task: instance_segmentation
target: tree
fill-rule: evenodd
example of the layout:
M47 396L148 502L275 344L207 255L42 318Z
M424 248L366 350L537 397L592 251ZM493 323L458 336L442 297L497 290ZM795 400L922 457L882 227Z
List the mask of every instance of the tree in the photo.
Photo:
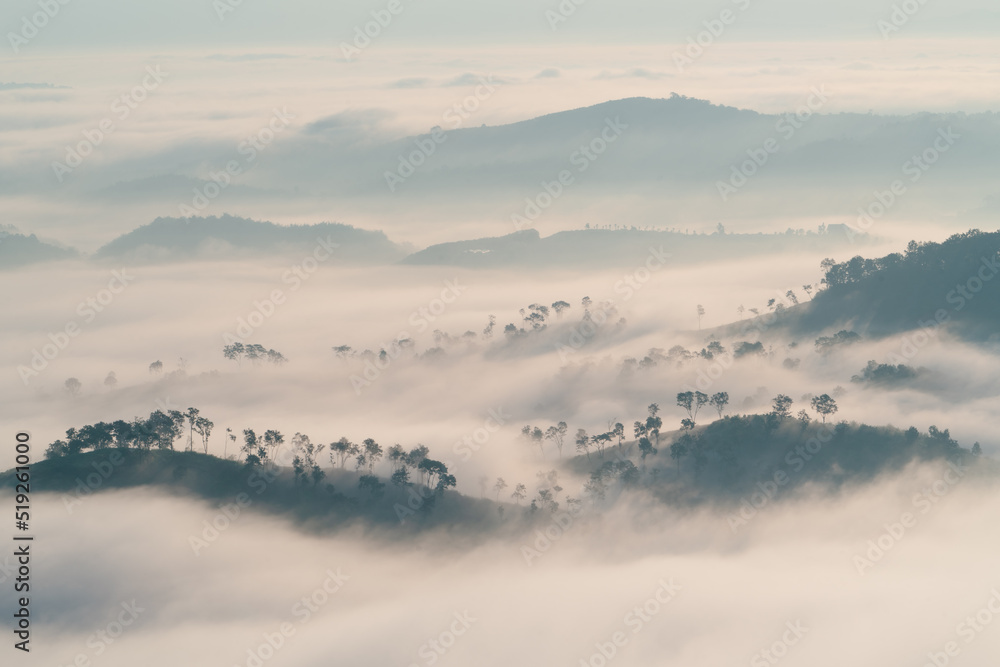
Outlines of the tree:
M162 361L158 360L149 365L149 374L161 374L163 370L163 365Z
M246 356L246 349L242 342L236 342L223 347L223 356L227 359L237 362L238 366L241 366L242 359Z
M346 345L340 345L332 348L333 352L334 352L338 359L344 360L345 359L352 354L353 350L350 346Z
M794 305L798 305L799 301L796 295L793 290L788 290L785 295L788 300Z
M384 492L385 484L380 481L377 476L370 474L368 475L362 475L359 479L359 489L363 492L367 492L372 500L380 499Z
M214 423L206 418L198 416L196 419L194 426L194 430L201 437L204 453L208 455L208 446L209 440L212 430L214 427Z
M284 436L276 430L268 430L264 433L263 442L264 446L267 447L270 459L274 461L278 449L284 441Z
M356 456L360 451L359 446L349 441L346 437L342 437L337 441L330 444L330 457L331 463L336 462L342 470L346 464L346 460L351 457Z
M705 309L701 304L697 304L697 308L698 326L699 330L701 329L702 319L705 314Z
M745 308L742 304L737 307L737 311L741 321L743 320L745 311Z
M245 454L245 463L249 466L261 466L267 459L267 451L262 442L258 437L253 429L246 429L243 431L244 439L244 443L240 450Z
M838 411L838 407L834 399L826 394L813 398L811 404L814 411L821 415L823 423L825 423L827 416L834 414Z
M812 300L812 293L814 288L813 285L812 285L806 284L808 285L803 285L803 289L809 297L810 300Z
M499 496L502 491L507 488L507 484L502 477L498 477L493 487L496 492L496 497L498 503L499 501Z
M688 454L689 449L683 440L672 444L670 448L670 456L675 462L676 467L679 475L680 467L680 460ZM690 436L685 435L685 438Z
M597 450L599 456L603 459L605 447L613 438L613 433L609 432L598 434L591 437L591 441Z
M571 308L571 304L565 301L560 300L553 303L551 305L552 310L556 313L557 317L561 317L564 311Z
M229 442L235 442L237 438L232 432L232 428L226 427L226 438L224 444L224 459L228 457L226 455L228 448Z
M589 451L591 444L590 438L584 429L580 428L576 434L575 439L576 451L585 453L588 461L590 460L589 455Z
M105 386L112 390L116 387L118 380L115 372L110 370L104 381Z
M550 426L545 432L545 439L553 441L557 449L559 457L561 458L561 454L564 444L564 439L568 429L566 422L561 421L555 426Z
M697 414L701 407L708 403L709 396L699 391L695 392L688 391L677 394L677 405L685 410L688 414L688 418L693 424L696 423Z
M617 438L619 451L621 451L625 434L625 429L624 424L618 422L615 423L612 431L613 435Z
M791 412L790 408L794 400L786 395L780 394L773 399L773 405L772 414L780 420L784 419L790 416Z
M186 451L193 451L193 438L195 423L199 416L199 410L193 407L189 407L185 416L188 423L189 431L189 439L188 446Z
M325 449L325 445L316 445L312 443L309 437L297 432L293 437L291 442L295 456L292 463L296 484L304 484L311 481L314 486L325 477L325 473L318 464L316 458Z
M82 384L76 377L71 377L65 381L64 387L69 394L74 397L78 396L82 388Z
M660 430L662 426L662 419L658 417L659 408L657 403L653 403L648 406L648 415L645 426L647 435L652 438L654 445L658 446L658 441Z
M426 457L418 466L418 469L426 479L425 485L429 487L434 487L443 475L448 474L447 466L443 463Z
M719 392L712 395L709 401L710 405L718 411L720 420L724 411L729 402L729 396L727 392Z
M383 449L377 442L370 438L363 440L362 448L356 457L356 470L364 467L368 468L369 474L373 474L374 466L383 458Z
M542 456L544 459L544 439L545 435L541 429L537 427L532 427L529 425L525 425L521 431L521 437L528 445L538 445Z
M492 337L494 328L496 324L497 319L495 315L489 315L488 323L482 332L485 338L488 339Z
M520 501L526 497L527 490L526 486L522 483L518 483L516 486L514 491L510 496L515 499L516 503L519 505Z
M978 441L973 444L971 451L972 455L979 458L982 454L982 447Z

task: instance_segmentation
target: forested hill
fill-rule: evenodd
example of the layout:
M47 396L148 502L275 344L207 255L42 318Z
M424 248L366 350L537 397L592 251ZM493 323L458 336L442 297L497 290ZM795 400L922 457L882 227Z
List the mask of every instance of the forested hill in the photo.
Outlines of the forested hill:
M825 265L827 289L822 291L805 307L797 309L790 323L804 333L813 333L833 327L852 329L871 337L887 336L920 328L935 320L943 322L954 334L970 340L981 341L995 339L1000 329L1000 232L971 231L950 237L942 243L911 241L905 252L868 260L858 256L840 264L829 260Z
M170 261L273 254L289 248L308 253L317 249L321 251L319 257L328 256L339 262L388 262L397 260L405 255L405 250L390 241L382 232L364 230L340 223L323 223L312 225L283 225L225 215L220 217L194 218L159 218L113 240L97 251L96 258L127 258L133 261Z

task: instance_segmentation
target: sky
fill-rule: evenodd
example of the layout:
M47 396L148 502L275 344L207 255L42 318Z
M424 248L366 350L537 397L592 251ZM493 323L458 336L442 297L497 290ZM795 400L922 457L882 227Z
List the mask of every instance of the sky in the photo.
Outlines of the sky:
M1000 9L989 0L514 0L464 3L457 0L5 0L0 14L0 224L81 251L75 259L0 271L5 319L0 329L0 421L33 432L37 457L69 428L194 406L215 423L209 454L234 456L223 429L304 433L323 445L342 438L426 446L458 476L457 492L479 497L481 477L528 482L563 463L519 440L521 426L567 423L595 434L641 417L655 401L669 431L685 416L673 398L712 371L714 361L665 362L630 376L627 362L680 345L696 353L716 334L730 350L742 338L718 330L790 291L820 284L822 259L901 252L909 239L939 240L972 226L995 227ZM670 508L639 491L608 511L591 512L535 566L523 562L524 536L488 535L471 548L455 534L432 532L406 541L357 529L320 535L254 509L200 556L189 543L219 511L217 504L147 488L96 494L72 511L56 493L39 495L38 626L46 639L29 664L69 664L81 654L102 665L252 665L247 656L335 571L350 579L266 666L435 665L421 651L464 613L476 619L440 665L599 665L592 656L667 579L683 588L610 664L626 666L750 664L799 624L808 629L782 665L917 665L954 638L956 625L996 595L996 489L971 480L947 495L871 572L858 572L855 558L914 507L913 495L945 474L939 467L915 465L859 488L800 490L736 533L722 510ZM141 262L142 253L99 261L90 255L116 237L164 216L231 214L283 224L335 221L384 232L406 248L512 233L511 215L549 186L578 146L618 121L592 109L526 124L539 117L624 100L612 108L643 120L534 222L543 237L593 224L757 233L853 224L917 153L954 128L964 136L857 245L822 237L797 252L693 257L665 263L624 300L617 286L647 266L646 249L613 265L459 268L442 265L322 265L293 291L282 278L304 253L240 254L212 242L181 261ZM840 419L883 426L948 429L961 446L999 452L997 338L975 345L943 334L905 360L923 371L918 382L890 391L851 382L870 360L891 361L908 334L866 340L829 356L816 352L813 338L767 331L767 355L741 360L699 390L729 392L733 414L765 412L778 392L792 396L794 413L825 392L836 395ZM716 185L775 133L775 121L821 98L819 112L736 197L720 198ZM337 359L334 346L378 350L406 334L420 353L441 345L446 355L399 358L363 385L364 358ZM286 355L282 367L236 366L220 350L242 321L264 312L246 339ZM539 334L509 341L499 332L528 305L559 300L573 307ZM615 320L567 356L558 352L580 326L584 297L614 301ZM398 192L382 180L439 126L450 138ZM132 601L144 610L120 641L97 656L90 637ZM995 626L962 646L962 667L996 664ZM431 321L414 321L455 283L462 293ZM498 416L503 421L472 454L458 445ZM586 477L564 468L565 495L581 497ZM54 344L58 349L34 375L22 371ZM90 316L83 304L104 294L111 300ZM278 288L289 298L278 308L264 306ZM123 290L105 290L121 273L130 276ZM481 335L491 315L498 321L492 340ZM672 466L666 447L649 465ZM214 181L222 193L196 204Z

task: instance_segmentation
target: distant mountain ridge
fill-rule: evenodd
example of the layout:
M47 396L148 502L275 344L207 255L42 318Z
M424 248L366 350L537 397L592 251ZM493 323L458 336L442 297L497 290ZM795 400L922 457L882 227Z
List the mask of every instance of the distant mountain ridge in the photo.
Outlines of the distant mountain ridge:
M322 223L311 225L282 225L225 215L221 217L195 218L160 218L119 237L99 249L94 256L99 259L126 258L132 261L172 261L205 258L217 259L258 254L270 254L294 249L307 250L318 247L338 261L351 263L396 261L406 255L406 249L390 241L381 231L369 231L338 223Z
M449 265L475 268L568 266L615 266L641 262L653 250L668 254L670 263L682 264L710 259L714 260L804 250L835 252L839 248L868 242L869 236L854 234L852 242L847 226L835 224L824 227L822 233L801 231L767 234L735 234L720 232L709 234L688 234L679 232L632 229L590 229L560 232L543 238L535 229L521 230L505 236L436 244L406 257L402 263L420 265Z
M79 255L76 250L58 246L39 240L34 234L26 235L20 233L13 226L0 226L0 269L14 268L36 263L75 258Z

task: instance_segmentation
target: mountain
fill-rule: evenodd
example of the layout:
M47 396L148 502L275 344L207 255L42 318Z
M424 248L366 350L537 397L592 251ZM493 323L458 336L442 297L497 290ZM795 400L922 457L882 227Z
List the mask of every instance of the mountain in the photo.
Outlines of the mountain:
M126 258L133 262L160 262L270 255L286 252L327 253L339 263L392 262L406 255L405 249L393 243L381 232L363 230L339 223L322 223L314 225L282 225L225 215L220 217L196 218L159 218L115 239L98 250L94 257L101 259Z
M971 231L954 235L943 242L911 242L905 251L873 259L856 256L845 262L829 264L825 280L827 287L810 302L789 312L788 326L802 333L813 333L832 328L850 329L875 338L921 329L935 331L939 326L965 339L977 341L996 340L1000 331L1000 232Z
M0 269L17 267L42 262L73 258L77 256L77 252L73 249L61 247L39 240L34 234L28 235L19 234L14 227L7 226L0 229Z
M654 250L665 255L664 262L676 264L800 251L835 251L852 243L845 226L836 224L823 227L819 232L799 230L775 234L732 234L722 231L711 234L690 234L668 231L651 231L636 229L594 229L560 232L544 238L534 229L521 230L506 236L437 244L405 257L403 263L419 265L447 265L477 268L552 266L594 267L599 266L627 266L643 263ZM853 236L853 244L866 243L870 238L863 234Z

